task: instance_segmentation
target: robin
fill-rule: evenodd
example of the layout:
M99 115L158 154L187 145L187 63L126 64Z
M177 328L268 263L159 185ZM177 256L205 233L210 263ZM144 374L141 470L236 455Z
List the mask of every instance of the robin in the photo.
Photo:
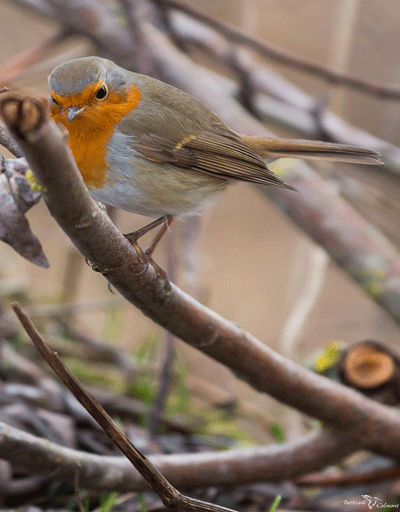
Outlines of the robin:
M216 114L189 95L156 79L125 70L109 60L97 57L88 57L69 61L58 66L51 73L48 81L51 97L51 112L55 121L64 125L69 133L69 145L84 180L93 198L101 203L146 216L160 218L138 231L125 236L134 244L145 233L156 226L164 224L153 243L146 251L150 259L156 245L174 217L180 217L200 211L207 205L215 202L219 194L235 180L291 188L269 170L263 159L284 157L307 158L318 158L358 163L379 163L378 153L368 150L334 143L256 137L237 134L222 122Z

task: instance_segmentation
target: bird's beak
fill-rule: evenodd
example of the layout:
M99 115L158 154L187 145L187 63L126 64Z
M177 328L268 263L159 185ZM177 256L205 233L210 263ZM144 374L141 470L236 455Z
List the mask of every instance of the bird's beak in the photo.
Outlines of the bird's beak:
M82 107L73 106L68 108L68 115L67 113L68 121L70 122L78 116L84 109L83 107Z

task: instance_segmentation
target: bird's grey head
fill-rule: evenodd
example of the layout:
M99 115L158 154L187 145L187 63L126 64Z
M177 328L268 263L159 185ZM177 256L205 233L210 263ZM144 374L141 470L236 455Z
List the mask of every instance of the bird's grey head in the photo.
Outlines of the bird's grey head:
M118 88L127 84L130 80L127 72L109 60L94 56L71 60L56 67L49 76L48 81L49 90L62 97L70 97L81 94L87 86L95 84L104 84L110 89Z
M69 123L78 117L82 118L83 112L95 122L95 118L99 115L99 108L102 103L120 103L127 100L133 85L133 74L119 67L111 61L97 57L87 57L69 61L56 67L49 76L48 83L51 95L51 106L53 117L59 122Z

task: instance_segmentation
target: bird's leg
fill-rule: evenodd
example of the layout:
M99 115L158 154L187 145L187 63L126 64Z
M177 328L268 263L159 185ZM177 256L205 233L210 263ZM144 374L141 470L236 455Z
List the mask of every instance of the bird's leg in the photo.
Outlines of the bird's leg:
M151 257L156 247L163 236L171 224L174 218L170 215L166 215L166 216L162 218L164 219L164 223L160 230L158 232L150 245L145 251L146 254L150 257Z
M129 240L127 241L132 241L137 242L138 239L156 227L165 222L166 222L169 217L168 215L159 218L145 226L136 231L123 235Z
M143 263L151 264L161 279L168 280L167 272L153 260L152 255L157 245L173 220L173 216L167 215L156 220L134 232L124 235L141 257ZM159 225L163 224L161 228L148 248L143 252L137 242L138 239Z

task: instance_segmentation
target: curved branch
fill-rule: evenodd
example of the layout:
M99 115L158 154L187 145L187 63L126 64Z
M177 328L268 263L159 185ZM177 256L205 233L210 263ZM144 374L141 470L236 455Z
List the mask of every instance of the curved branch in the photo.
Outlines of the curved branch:
M290 479L305 472L314 471L339 461L358 449L360 445L326 431L322 431L304 437L296 441L282 444L223 452L210 452L173 455L151 455L149 459L173 485L181 489L223 485L235 485L270 480L278 481ZM141 491L149 488L146 483L125 457L116 457L95 455L67 448L37 437L0 422L0 449L3 459L31 470L33 459L35 463L35 471L40 474L57 476L73 483L77 468L81 469L79 483L84 488L102 491Z

